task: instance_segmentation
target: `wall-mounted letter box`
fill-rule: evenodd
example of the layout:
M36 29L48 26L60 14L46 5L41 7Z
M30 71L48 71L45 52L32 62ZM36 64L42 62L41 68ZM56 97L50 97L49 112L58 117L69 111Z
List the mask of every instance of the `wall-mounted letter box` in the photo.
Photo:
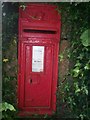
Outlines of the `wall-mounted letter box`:
M19 8L19 33L18 52L18 68L19 66L18 73L18 106L20 113L20 115L28 114L52 114L56 109L56 90L57 86L58 68L58 53L59 49L60 33L60 16L56 10L56 6L52 5L42 4L28 4L25 9Z

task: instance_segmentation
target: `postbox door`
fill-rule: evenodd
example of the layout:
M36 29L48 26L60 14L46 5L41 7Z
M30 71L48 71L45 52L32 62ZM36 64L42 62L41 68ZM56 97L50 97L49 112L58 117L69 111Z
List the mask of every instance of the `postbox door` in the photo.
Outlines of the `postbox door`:
M25 98L24 102L24 106L27 107L38 107L42 108L40 107L50 108L51 100L51 94L52 90L51 92L52 86L52 71L53 65L52 67L53 63L53 46L49 45L44 46L40 45L41 46L37 45L32 46L31 44L27 45L29 44L24 44L24 50L23 52L25 53L24 58L25 69L24 72L25 76L24 81L24 100Z

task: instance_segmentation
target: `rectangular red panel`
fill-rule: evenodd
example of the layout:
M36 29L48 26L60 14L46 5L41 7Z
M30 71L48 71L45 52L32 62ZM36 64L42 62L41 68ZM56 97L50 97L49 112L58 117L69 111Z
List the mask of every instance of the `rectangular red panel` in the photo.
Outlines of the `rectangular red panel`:
M28 4L25 10L19 9L19 30L18 59L18 68L19 66L18 73L18 101L19 115L41 114L52 114L55 110L56 112L56 90L57 86L58 70L58 53L59 49L60 33L60 16L56 10L56 6L52 5L42 4Z

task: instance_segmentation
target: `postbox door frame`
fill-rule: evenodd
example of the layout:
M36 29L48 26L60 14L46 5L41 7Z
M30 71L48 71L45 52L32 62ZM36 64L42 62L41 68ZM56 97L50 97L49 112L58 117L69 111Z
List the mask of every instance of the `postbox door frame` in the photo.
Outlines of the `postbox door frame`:
M18 82L18 104L19 108L23 110L27 110L28 109L24 107L24 94L21 93L24 93L24 83L25 85L24 80L24 76L25 78L24 74L24 70L22 70L26 67L23 65L24 59L21 60L21 56L25 54L21 51L23 51L24 43L28 43L29 45L28 41L23 41L21 42L20 40L18 46L19 44L18 48L19 47L18 51L19 49L19 56L18 61L19 67ZM54 47L53 46L54 51L53 56L53 72L52 81L52 85L51 100L52 100L51 103L51 111L54 110L55 112L56 108L56 94L57 84L57 80L58 66L58 61L57 63L58 59L58 55L59 45L57 42L53 41L53 43L50 42L50 45L51 43ZM38 45L46 45L45 44L46 43L43 44L42 43L42 42ZM48 44L48 42L46 42L47 46Z

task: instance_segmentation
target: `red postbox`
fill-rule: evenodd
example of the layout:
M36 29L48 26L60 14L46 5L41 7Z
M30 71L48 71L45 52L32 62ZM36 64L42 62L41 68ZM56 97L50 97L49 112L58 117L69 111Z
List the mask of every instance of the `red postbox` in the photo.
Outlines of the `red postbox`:
M33 114L52 114L56 109L56 91L57 87L58 69L58 54L59 50L60 32L60 15L59 15L57 10L56 9L57 7L53 5L43 4L28 4L25 9L19 8L19 33L18 52L18 64L19 68L18 73L18 106L20 113L20 115Z

